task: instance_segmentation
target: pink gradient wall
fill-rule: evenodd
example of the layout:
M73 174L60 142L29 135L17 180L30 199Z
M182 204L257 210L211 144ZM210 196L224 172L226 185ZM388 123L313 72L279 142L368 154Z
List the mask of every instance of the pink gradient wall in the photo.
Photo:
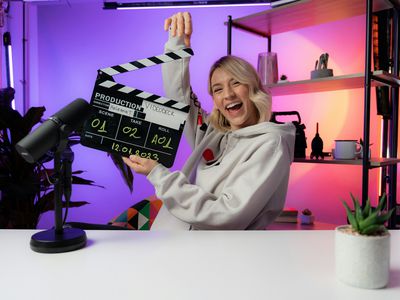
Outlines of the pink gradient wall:
M30 51L35 54L29 64L36 66L33 81L31 105L46 105L48 116L79 96L90 100L97 69L162 53L167 34L163 30L163 20L177 10L120 11L103 11L100 3L73 4L69 6L64 4L50 4L38 6L35 11L36 27L30 30L36 33L31 39L33 47ZM363 72L364 52L364 17L360 16L343 21L320 25L274 36L272 50L278 53L279 74L287 74L289 80L300 80L309 78L309 73L314 67L315 61L321 53L328 52L330 56L329 64L335 75ZM69 211L69 221L104 223L127 207L153 193L153 188L142 175L135 176L134 193L130 194L112 163L105 153L76 145L74 168L86 170L86 176L106 188L86 187L74 187L73 200L86 200L92 204ZM311 153L311 141L315 134L315 124L319 122L320 134L324 142L324 151L331 151L334 139L359 139L362 135L363 89L274 97L273 109L277 111L296 110L300 112L303 122L307 125L306 133L308 140L307 154ZM299 209L310 208L319 221L339 224L345 222L342 205L340 199L349 199L349 191L358 196L361 192L361 168L352 166L318 165L297 163L292 165L287 205ZM192 46L195 52L191 66L191 76L193 89L202 101L204 107L210 110L213 104L206 90L208 67L219 57L226 54L226 28L223 24L229 14L235 18L263 10L259 8L203 8L190 10L194 20L194 31ZM238 30L233 30L233 53L248 60L256 66L258 52L266 51L267 40ZM114 77L119 82L151 92L163 94L160 67L152 68ZM378 154L379 119L373 111L371 139L373 156ZM179 169L191 151L183 139L173 169ZM378 171L372 171L370 178L370 196L376 197ZM45 229L53 224L53 214L45 214L39 226ZM373 97L372 107L375 112L375 101Z

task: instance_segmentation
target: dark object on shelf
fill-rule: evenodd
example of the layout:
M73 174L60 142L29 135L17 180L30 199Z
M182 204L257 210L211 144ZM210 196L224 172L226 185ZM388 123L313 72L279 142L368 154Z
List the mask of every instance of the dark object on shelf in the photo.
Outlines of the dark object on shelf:
M327 53L323 53L322 55L321 53L319 60L316 61L315 65L315 69L311 71L311 79L321 78L325 77L329 77L333 76L333 70L327 68L328 64L329 54Z
M289 111L285 112L273 112L271 118L271 122L278 123L276 124L281 124L284 122L279 122L276 117L279 116L285 116L296 115L297 117L297 121L292 121L292 122L296 128L295 147L294 157L297 158L305 158L306 156L306 152L307 144L306 140L305 131L304 131L306 127L304 124L301 124L301 119L300 114L296 111Z
M286 75L284 74L283 73L280 77L279 81L277 82L280 83L288 82L288 79Z
M332 153L330 152L322 152L322 156L325 157L332 157Z
M393 45L391 39L392 34L392 30L391 21L393 14L390 10L382 10L384 11L375 12L373 15L373 25L372 23L373 38L372 42L373 44L373 60L374 70L379 70L390 71L391 67L393 67L393 63L391 60L391 55L390 50Z
M320 159L318 158L324 159L323 148L323 141L319 135L319 126L317 122L316 129L316 134L312 141L311 145L312 151L310 157L311 159L315 158L316 159Z
M388 10L377 12L373 14L373 23L372 27L373 33L373 52L374 70L383 70L388 72L392 71L390 69L393 65L390 58L391 40L391 22L392 12ZM391 116L392 107L390 99L389 86L381 86L375 88L376 94L377 114L383 116L384 119L388 120Z
M375 88L376 92L376 96L377 114L382 116L383 118L387 120L391 118L392 105L391 104L389 93L389 87L385 86L380 86Z
M284 208L282 212L280 214L275 220L274 222L279 223L297 223L298 214L298 210L294 208Z

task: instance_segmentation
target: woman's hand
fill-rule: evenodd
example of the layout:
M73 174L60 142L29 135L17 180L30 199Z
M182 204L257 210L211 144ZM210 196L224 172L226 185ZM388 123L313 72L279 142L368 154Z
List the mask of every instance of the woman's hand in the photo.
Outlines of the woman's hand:
M144 158L139 157L139 156L132 155L128 158L123 156L123 161L138 174L142 174L147 176L157 164L159 163L155 161L150 159Z
M189 12L180 12L166 19L164 25L164 29L166 32L170 28L172 36L176 36L177 35L180 37L184 36L184 42L186 46L186 47L190 47L190 41L193 30L192 27L192 23L191 16Z

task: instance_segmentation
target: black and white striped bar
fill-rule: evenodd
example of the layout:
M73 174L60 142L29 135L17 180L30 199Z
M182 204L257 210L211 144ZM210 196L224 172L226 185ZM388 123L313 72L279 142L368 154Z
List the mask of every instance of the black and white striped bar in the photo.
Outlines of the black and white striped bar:
M193 50L190 48L185 48L180 50L172 52L165 53L157 56L154 56L139 60L106 68L100 69L100 73L103 73L112 76L119 74L128 72L144 68L160 64L174 61L180 59L193 56Z
M139 107L141 107L140 111L144 113L145 117L144 120L153 123L169 127L177 130L185 123L190 107L189 105L164 97L137 89L114 82L110 80L104 80L97 84L108 91L106 94L115 95L115 99L124 99L127 101L137 103ZM119 105L114 105L109 108L110 111L132 117L134 114L134 110L128 109ZM115 106L115 110L111 108Z

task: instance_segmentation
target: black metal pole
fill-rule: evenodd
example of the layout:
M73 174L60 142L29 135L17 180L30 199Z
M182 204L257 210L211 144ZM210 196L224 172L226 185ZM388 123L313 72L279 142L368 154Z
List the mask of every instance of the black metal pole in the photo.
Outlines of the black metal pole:
M22 94L23 105L22 109L24 114L26 113L29 108L28 102L27 100L28 96L27 77L27 66L28 68L27 61L27 29L26 18L27 20L26 11L26 7L29 3L23 2L23 24L22 51L23 51L22 58L23 61L22 66L23 75L22 76L22 87L23 85Z
M232 39L232 16L230 15L228 16L227 31L227 55L231 55Z
M270 34L268 37L267 35L268 43L268 52L271 52L272 50L272 37Z
M55 180L54 187L54 202L55 224L55 233L57 234L61 234L63 233L62 214L62 202L63 188L64 190L63 183L63 179L61 165L61 156L63 149L61 150L57 149L55 153L54 162Z
M386 158L388 154L388 139L389 121L386 117L382 117L382 135L381 140L382 138L381 149L381 157ZM380 195L387 194L388 171L388 167L382 167L381 169L380 184L381 188L379 192Z
M392 110L391 128L390 137L390 158L397 158L398 142L398 115L399 95L399 91L398 87L394 88L391 88ZM399 76L399 9L393 8L393 45L392 47L393 51L393 74ZM390 179L389 186L388 209L396 208L397 204L396 197L397 199L397 164L392 164L389 169L389 177ZM391 217L388 222L388 227L392 229L396 228L396 213L393 213Z
M370 139L370 102L371 94L370 96L371 86L371 78L372 74L371 69L371 58L372 36L372 0L366 0L366 33L365 56L365 71L364 94L364 116L363 135L364 145L367 145L363 148L362 171L362 206L365 206L368 197L369 175L369 147L368 147Z

